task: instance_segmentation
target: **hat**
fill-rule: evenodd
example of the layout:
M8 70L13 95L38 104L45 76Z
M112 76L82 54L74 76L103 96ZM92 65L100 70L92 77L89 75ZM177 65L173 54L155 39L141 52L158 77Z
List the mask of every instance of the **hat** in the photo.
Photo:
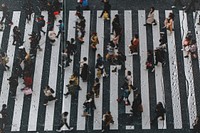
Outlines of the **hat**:
M23 45L18 48L20 49L24 49L25 47Z

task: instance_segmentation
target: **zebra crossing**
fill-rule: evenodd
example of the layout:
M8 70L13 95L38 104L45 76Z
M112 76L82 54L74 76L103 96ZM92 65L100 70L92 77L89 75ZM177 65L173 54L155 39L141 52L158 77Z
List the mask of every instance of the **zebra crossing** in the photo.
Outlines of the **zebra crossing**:
M0 91L0 107L4 104L13 107L12 114L9 119L10 123L9 130L14 132L21 131L22 127L28 131L50 131L54 132L59 124L59 117L61 112L69 111L68 120L69 125L74 126L74 130L81 131L85 131L89 128L93 131L97 131L102 129L102 116L107 110L111 111L115 123L110 125L110 130L119 130L121 127L125 126L124 130L138 130L138 124L133 122L127 125L123 125L119 119L121 111L119 104L116 99L120 96L120 89L123 82L119 78L124 76L119 71L113 72L114 65L110 65L106 69L109 77L100 79L100 93L99 98L95 98L96 109L90 118L86 118L81 116L83 112L83 104L87 93L91 86L92 81L84 82L79 78L79 84L82 90L78 92L77 101L73 101L70 94L66 99L64 95L67 91L66 85L69 83L69 79L73 72L76 64L75 57L71 57L72 61L69 66L65 69L59 67L61 58L60 54L62 51L60 44L62 44L60 37L56 40L56 46L48 46L47 35L42 35L41 44L42 51L38 51L35 61L35 66L33 82L33 94L27 98L20 89L23 88L23 79L19 78L19 85L16 94L16 99L11 103L8 102L10 98L9 93L9 85L7 79L11 76L15 52L16 48L12 44L13 39L12 34L12 30L15 25L19 25L21 13L20 11L14 11L12 18L13 24L10 29L7 47L7 53L10 59L9 60L10 71L5 71L0 79L2 83ZM156 129L163 129L167 130L171 126L175 129L183 129L187 127L191 129L198 111L196 87L197 83L192 79L199 74L193 72L193 66L191 57L184 58L185 54L183 50L183 69L186 80L181 82L178 66L177 51L178 53L177 45L183 44L177 44L175 36L176 30L171 33L167 32L167 43L168 57L166 66L159 65L155 67L155 73L150 73L145 69L145 65L147 57L147 51L149 47L149 37L147 33L149 29L143 25L146 21L146 14L145 10L137 10L137 16L133 17L135 11L129 10L124 10L120 17L124 20L123 27L123 35L122 44L126 58L125 65L126 71L130 71L133 75L133 83L136 78L139 78L138 88L140 89L142 101L143 109L140 122L139 130L147 129L152 130L151 120L154 116L152 112L155 103L161 102L165 105L167 112L164 121L158 120ZM110 33L112 28L112 20L109 24L99 17L102 11L83 11L83 15L86 20L86 24L84 42L81 46L79 61L86 57L88 58L88 63L92 59L94 59L93 63L88 65L93 67L96 62L96 57L98 53L104 56L107 52L105 48L105 32L109 27ZM52 101L45 108L42 103L43 98L43 77L46 77L46 83L55 90L55 96L59 98L58 102ZM160 30L163 20L159 20L160 12L156 9L154 16L157 21L157 25L152 27L152 48L154 49L159 46ZM69 41L72 38L76 38L76 33L75 24L76 20L75 11L68 11L68 22L66 34ZM183 11L179 11L179 26L174 28L180 29L181 43L184 39L188 30L188 25L187 14ZM139 48L139 55L134 57L129 55L129 45L133 35L133 30L137 32L137 27L140 41ZM97 34L99 39L99 43L94 57L90 58L90 36L93 30L91 30L93 21L94 19ZM28 35L33 31L35 14L33 14L30 23L26 22L24 30L24 45L27 51L31 48L28 39ZM200 26L194 12L193 16L196 20L194 24L195 36L197 42L198 54L200 51ZM47 47L51 47L48 68L44 68L45 60L45 55ZM181 90L184 89L189 94L185 94L187 101L187 109L183 104ZM62 14L55 19L54 28L55 32L58 32L58 20L63 18ZM165 81L165 76L162 72L166 70L165 66L169 68L169 81ZM124 106L123 113L130 114L131 106ZM154 93L155 100L152 100L151 83L155 84ZM115 15L120 13L116 10L111 10L111 21ZM45 20L48 21L48 12L42 11ZM128 99L132 102L134 98L132 91ZM0 32L0 37L1 47L4 32ZM134 27L133 19L138 19L138 25ZM172 10L165 10L165 17L167 17ZM167 108L169 103L165 102L170 98L171 100L170 109ZM198 55L198 67L200 70L200 55ZM138 65L140 71L134 70L134 65ZM109 89L109 99L104 95ZM47 33L48 31L47 24L43 29ZM103 81L108 81L110 85L105 85ZM180 88L181 84L185 84L186 88ZM44 69L48 69L49 73L44 73ZM29 105L24 105L29 98ZM165 84L169 84L169 88L165 88ZM24 122L24 114L28 116ZM137 72L139 77L134 76ZM91 14L96 12L96 16ZM103 102L107 98L107 103ZM74 111L72 106L76 106ZM64 126L62 130L67 130ZM166 95L167 90L170 94ZM91 75L97 75L96 72ZM181 108L185 108L186 112ZM58 111L60 114L56 114ZM0 12L1 17L2 12Z

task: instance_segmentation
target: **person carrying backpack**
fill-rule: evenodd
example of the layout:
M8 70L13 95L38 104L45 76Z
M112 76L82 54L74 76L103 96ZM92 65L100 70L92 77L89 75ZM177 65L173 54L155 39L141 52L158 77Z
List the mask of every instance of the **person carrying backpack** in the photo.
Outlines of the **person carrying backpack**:
M53 89L49 86L47 85L44 90L45 97L44 100L44 104L42 105L46 106L48 103L48 101L57 100L55 101L59 100L54 96L52 95L55 93Z
M38 17L36 21L37 21L38 33L39 36L41 31L42 33L43 31L43 34L47 33L45 31L44 32L42 28L46 25L45 24L44 16L40 15L42 16Z

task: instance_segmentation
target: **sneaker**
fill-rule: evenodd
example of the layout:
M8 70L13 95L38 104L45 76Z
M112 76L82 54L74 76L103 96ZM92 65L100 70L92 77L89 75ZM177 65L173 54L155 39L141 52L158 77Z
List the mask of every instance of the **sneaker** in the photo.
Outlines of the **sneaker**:
M131 54L133 55L138 55L138 52L134 52L134 53Z
M57 129L56 132L60 132L62 131Z
M70 127L69 131L73 130L73 127Z
M106 131L104 130L103 128L102 132Z
M186 6L183 6L182 9L186 9Z
M176 8L176 6L171 6L172 9Z
M152 23L154 26L158 24L156 23Z
M151 72L154 72L155 70L155 68L153 68Z
M42 104L45 106L47 106L47 104Z
M184 58L188 58L190 56L187 55L185 56L184 57Z

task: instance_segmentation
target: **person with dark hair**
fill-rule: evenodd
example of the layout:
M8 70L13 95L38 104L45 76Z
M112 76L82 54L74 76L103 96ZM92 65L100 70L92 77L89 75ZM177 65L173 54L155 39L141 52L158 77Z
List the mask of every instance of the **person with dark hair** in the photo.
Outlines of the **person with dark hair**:
M93 34L92 32L91 41L91 46L94 51L98 50L97 49L96 45L100 43L99 42L98 37L96 32L94 32Z
M156 48L155 51L155 64L153 65L157 65L158 63L159 62L163 64L163 66L166 64L165 59L165 53L164 49L160 48Z
M152 72L154 72L155 71L153 59L153 54L152 50L148 50L147 55L146 68L147 69L151 71Z
M181 6L183 10L184 9L187 7L183 5L181 1L182 0L174 0L173 6L170 8L176 8L177 6Z
M101 1L104 3L104 8L102 12L102 13L99 18L103 18L102 17L105 11L106 12L108 13L108 18L110 18L110 14L111 6L109 3L109 0L105 0Z
M9 10L6 4L4 2L1 6L3 13L2 19L1 19L0 23L2 24L5 18L6 20L6 22L7 20L10 26L13 24L13 23L9 17L10 15Z
M131 41L131 44L129 46L130 51L130 55L138 55L139 47L139 38L138 34L135 34Z
M2 106L1 112L0 110L0 114L2 115L2 128L3 130L8 122L8 113L7 106L8 105L4 104ZM0 126L0 128L1 128L1 127Z
M18 85L18 76L13 74L9 79L7 79L9 82L10 88L10 92L13 98L14 97L16 96L16 92Z
M112 22L112 33L116 32L119 27L120 27L120 23L119 16L120 15L116 14Z
M70 128L69 123L68 125L67 120L68 112L64 112L63 114L62 112L61 119L61 123L57 130L55 131L60 132L62 132L61 127L62 129L63 125L66 125L69 130L70 131L74 129L72 128Z
M13 31L13 41L12 45L17 45L18 46L22 45L22 36L20 30L18 26L14 26Z
M130 112L134 113L130 115L132 115L139 116L142 111L143 113L143 108L142 103L141 94L137 92L134 92L134 100L133 100Z
M53 26L51 26L48 32L48 37L50 41L51 44L54 45L54 43L56 40L56 34L54 30Z
M52 95L55 93L53 89L49 86L47 85L44 90L45 97L44 100L44 104L42 105L46 106L48 103L48 101L56 100L57 102L57 98L54 96Z
M31 15L33 12L33 6L30 0L26 1L24 5L24 9L27 21L29 24L29 22L31 19Z
M59 30L56 36L58 38L61 33L64 32L64 24L62 20L57 21L59 22L59 25L57 25L59 28Z
M95 78L94 84L93 85L93 89L92 89L97 99L98 98L99 98L100 87L100 83L98 78Z
M146 25L145 23L144 26L150 25L154 24L152 25L157 25L156 21L154 17L154 13L155 9L156 8L152 7L151 8L146 21Z
M151 123L153 123L160 117L162 118L159 120L164 120L164 115L166 112L166 111L162 103L161 102L157 102L159 103L156 105L155 113L156 111L156 117L151 120Z
M88 67L87 58L85 57L84 56L83 61L80 62L81 67L80 65L81 69L81 74L80 75L84 83L85 82L86 82L88 78L89 68Z
M46 22L45 23L44 16L40 15L42 16L40 16L36 19L38 31L39 32L37 32L39 36L41 31L42 33L43 31L43 34L47 33L45 31L44 32L42 28L44 27Z
M174 26L174 14L171 12L170 11L168 18L165 19L164 24L164 28L170 31L170 33L172 33Z
M103 116L103 128L102 132L104 132L108 130L110 125L110 123L114 124L113 118L110 111L107 111Z

